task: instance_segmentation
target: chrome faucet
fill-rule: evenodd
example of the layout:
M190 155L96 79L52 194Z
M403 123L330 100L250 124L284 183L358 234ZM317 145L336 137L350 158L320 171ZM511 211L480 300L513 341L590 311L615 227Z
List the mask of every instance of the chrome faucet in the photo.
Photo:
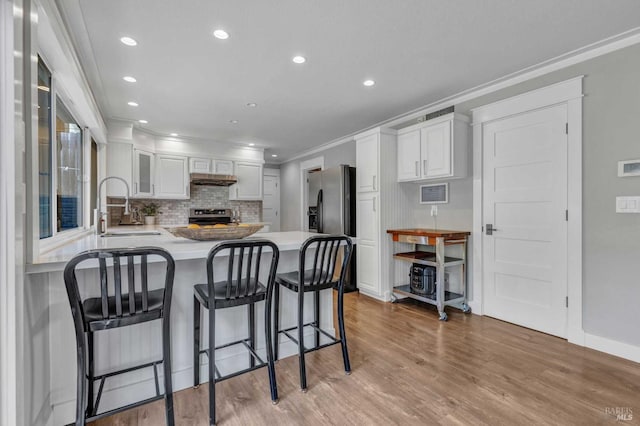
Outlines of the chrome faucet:
M101 180L98 186L97 198L96 203L96 208L94 211L94 222L96 229L96 234L100 235L101 234L106 231L106 225L104 231L100 225L100 222L104 214L101 210L101 189L104 182L110 179L114 179L119 180L123 182L126 188L126 195L124 204L106 204L107 207L124 207L124 214L129 214L129 201L130 191L128 183L122 178L115 176L108 176Z

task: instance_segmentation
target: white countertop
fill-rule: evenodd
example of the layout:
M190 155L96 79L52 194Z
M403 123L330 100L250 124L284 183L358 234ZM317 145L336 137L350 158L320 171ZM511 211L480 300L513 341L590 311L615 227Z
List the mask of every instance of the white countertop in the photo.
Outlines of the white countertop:
M109 232L159 231L161 235L147 235L102 237L94 234L86 235L47 252L38 257L34 263L27 265L27 273L38 273L58 271L62 271L69 260L78 253L88 250L103 248L116 248L154 246L164 248L173 256L176 261L192 259L206 258L211 248L221 241L196 241L174 236L162 226L125 226L109 228ZM273 241L281 251L294 250L299 250L303 242L310 237L319 234L299 231L290 231L288 232L277 232L257 233L247 238L263 238Z

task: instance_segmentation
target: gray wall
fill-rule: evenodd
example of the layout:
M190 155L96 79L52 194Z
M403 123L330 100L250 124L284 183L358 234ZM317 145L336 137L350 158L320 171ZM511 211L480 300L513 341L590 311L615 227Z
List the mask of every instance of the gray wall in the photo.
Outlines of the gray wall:
M301 230L302 228L300 217L301 199L300 174L300 163L309 159L324 156L324 167L328 168L344 164L355 166L355 141L351 141L318 153L312 154L303 158L281 164L281 231Z
M640 195L640 177L617 178L617 160L640 158L640 140L638 126L640 118L640 45L635 45L473 100L456 106L457 111L470 114L470 109L584 74L583 124L583 327L588 333L635 345L640 345L640 329L637 318L638 305L640 301L640 214L615 214L615 197L623 195ZM459 190L471 193L471 180L462 183L468 188Z

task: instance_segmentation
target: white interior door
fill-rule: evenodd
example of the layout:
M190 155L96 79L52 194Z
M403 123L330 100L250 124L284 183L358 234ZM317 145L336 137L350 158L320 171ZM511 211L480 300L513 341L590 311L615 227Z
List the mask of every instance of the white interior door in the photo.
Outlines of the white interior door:
M567 136L566 131L567 115L566 104L528 112L488 123L483 126L483 217L484 224L483 243L484 304L486 315L561 337L566 337L567 310L566 306L567 286ZM490 224L495 229L490 236L487 231Z
M280 232L280 187L279 182L280 178L277 176L264 175L263 196L263 221L271 224L269 228L269 232Z

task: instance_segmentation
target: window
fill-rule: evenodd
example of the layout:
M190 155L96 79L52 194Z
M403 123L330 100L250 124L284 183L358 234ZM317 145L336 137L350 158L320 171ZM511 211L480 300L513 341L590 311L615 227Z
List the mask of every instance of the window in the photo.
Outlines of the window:
M41 240L51 237L60 232L83 227L84 213L83 132L80 126L55 92L55 82L52 82L52 73L38 57L38 148L39 236Z
M83 156L82 131L62 102L57 98L56 103L56 154L57 174L56 185L57 207L56 224L58 232L81 227L83 218Z
M41 239L52 236L52 154L51 109L51 73L39 58L38 65L38 134L39 176L39 235Z

